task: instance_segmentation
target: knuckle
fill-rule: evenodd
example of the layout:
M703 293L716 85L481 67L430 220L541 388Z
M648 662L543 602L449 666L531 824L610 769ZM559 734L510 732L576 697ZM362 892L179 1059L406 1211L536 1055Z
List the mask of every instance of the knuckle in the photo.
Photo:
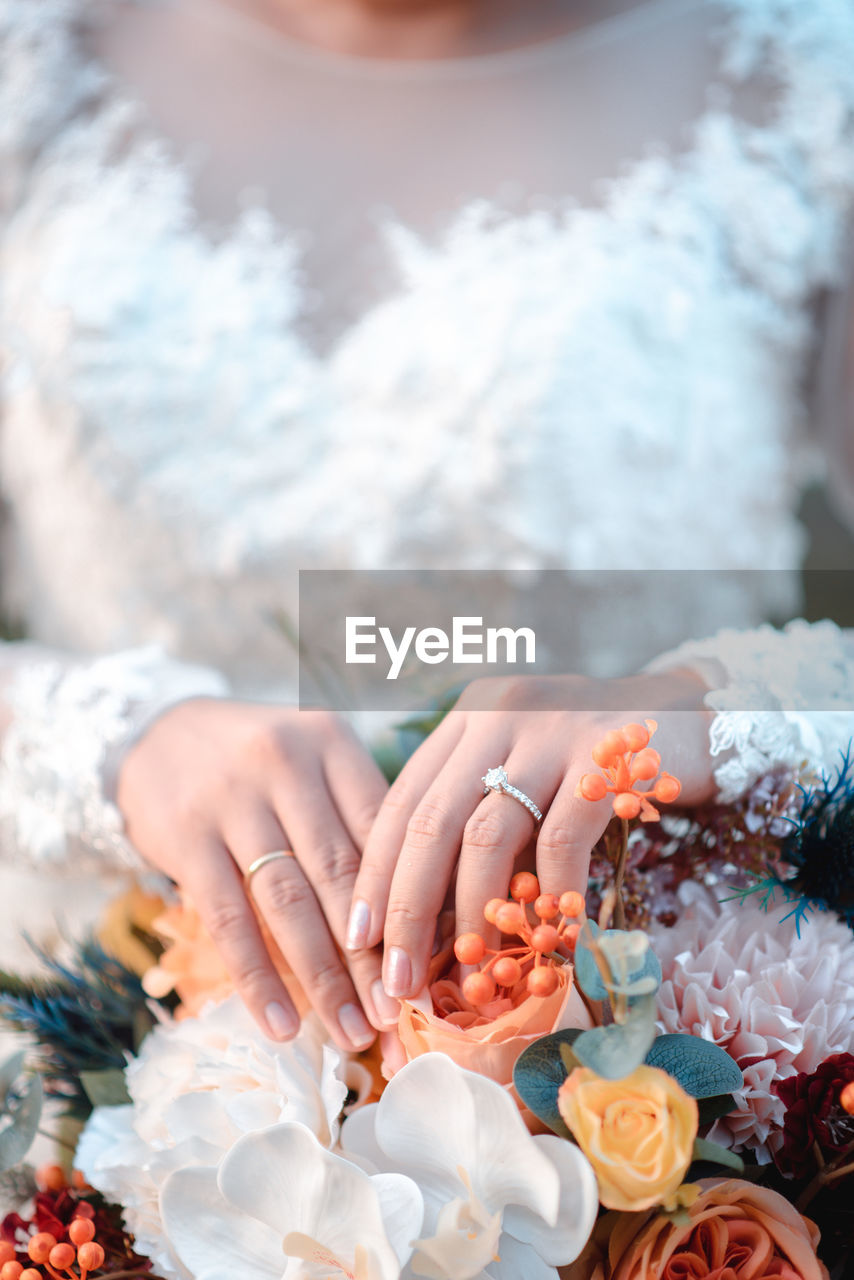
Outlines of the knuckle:
M544 827L537 843L537 852L553 861L559 861L574 853L579 849L580 845L577 835L571 827L557 825Z
M505 825L496 813L487 811L482 813L475 813L466 824L464 832L464 845L480 850L492 851L501 848L505 841L506 833Z
M342 984L346 984L346 977L340 963L331 956L320 956L308 969L305 976L305 980L312 994L328 995L340 989Z
M497 699L500 695L501 690L506 682L506 678L495 676L479 677L469 683L462 692L456 704L456 709L463 712L467 710L476 710L495 705Z
M411 934L413 930L420 930L432 918L431 914L422 907L418 908L407 902L400 901L389 906L386 921L386 938L392 938Z
M277 916L287 916L303 912L310 901L308 886L302 882L281 876L271 877L263 890L266 910Z
M416 848L422 848L442 840L448 834L448 815L446 807L439 801L426 798L416 809L409 820L406 831L407 841Z
M319 882L335 887L343 884L348 885L355 879L359 869L359 858L352 846L339 842L331 842L314 850L317 861L316 877Z
M248 959L237 965L234 972L234 980L237 986L244 992L260 992L268 983L271 975L270 970L260 959Z
M266 767L282 759L284 752L284 733L280 726L271 721L265 721L253 725L248 735L243 748L244 757L249 763Z
M215 902L208 907L208 926L212 935L217 938L228 942L242 940L247 935L247 915L241 903L228 899Z
M386 794L380 807L387 812L397 813L404 812L412 807L413 791L405 775L405 768L394 780Z
M377 801L360 804L354 814L352 820L356 835L363 844L373 827L381 807L381 803Z
M317 708L309 712L312 729L315 733L324 738L329 738L342 735L345 731L345 724L336 713L324 708Z

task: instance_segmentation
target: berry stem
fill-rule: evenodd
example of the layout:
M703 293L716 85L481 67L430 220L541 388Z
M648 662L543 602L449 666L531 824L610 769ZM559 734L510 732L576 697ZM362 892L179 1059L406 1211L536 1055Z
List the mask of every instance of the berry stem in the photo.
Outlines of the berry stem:
M854 1163L843 1164L844 1161L854 1155L854 1143L850 1143L829 1162L821 1166L795 1204L795 1208L801 1213L827 1184L854 1171Z
M615 928L625 930L626 924L625 909L622 896L622 889L627 859L629 827L627 818L620 819L621 827L621 837L620 846L617 857L614 884L615 895L614 916Z

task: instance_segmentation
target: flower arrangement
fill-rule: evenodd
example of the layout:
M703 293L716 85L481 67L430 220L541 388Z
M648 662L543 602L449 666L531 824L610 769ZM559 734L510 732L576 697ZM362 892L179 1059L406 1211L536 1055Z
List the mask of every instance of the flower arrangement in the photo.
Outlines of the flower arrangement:
M657 727L650 721L613 728L596 746L577 793L591 804L611 798L614 821L602 850L609 877L597 895L546 894L530 871L514 875L506 897L485 904L483 933L465 933L439 949L422 996L402 1003L397 1039L386 1047L382 1076L372 1060L339 1052L310 1011L288 1045L267 1040L237 998L190 903L144 903L145 948L123 946L116 930L135 928L139 903L113 910L109 935L127 965L150 962L141 982L117 957L98 971L93 943L42 992L7 983L0 1003L39 1040L41 1074L27 1072L23 1053L0 1067L0 1164L28 1204L0 1223L0 1280L228 1280L244 1275L263 1280L556 1280L558 1266L570 1280L679 1280L709 1275L734 1280L825 1280L854 1259L854 936L848 926L849 844L854 808L848 760L837 776L776 799L756 795L747 845L769 861L733 894L683 878L672 893L673 921L627 928L636 903L627 885L634 868L664 860L661 809L677 801L681 787L650 744ZM60 1167L40 1171L35 1192L22 1161L42 1121L42 1085L88 1119L73 1149L74 1177ZM707 840L737 864L735 826L716 820ZM668 838L677 858L686 856L674 825ZM700 847L695 821L685 845ZM806 894L810 910L791 911Z

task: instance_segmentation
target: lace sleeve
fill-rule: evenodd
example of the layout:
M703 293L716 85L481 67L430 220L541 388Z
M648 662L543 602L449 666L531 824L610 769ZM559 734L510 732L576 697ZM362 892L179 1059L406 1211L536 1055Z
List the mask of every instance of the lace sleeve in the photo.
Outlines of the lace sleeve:
M750 631L723 630L711 639L687 642L650 663L647 671L662 671L674 666L689 666L704 678L710 690L704 701L715 713L710 730L711 754L720 760L714 771L721 799L728 802L743 794L761 777L780 766L802 775L830 772L854 736L854 632L845 631L829 621L810 624L798 619L781 630L766 625Z
M211 669L179 663L168 658L158 646L147 646L80 663L57 658L16 661L3 693L9 717L0 756L0 851L5 857L33 863L62 864L77 871L84 864L143 866L140 858L123 834L123 823L112 794L116 766L123 751L164 707L193 696L221 696L228 692L224 679Z

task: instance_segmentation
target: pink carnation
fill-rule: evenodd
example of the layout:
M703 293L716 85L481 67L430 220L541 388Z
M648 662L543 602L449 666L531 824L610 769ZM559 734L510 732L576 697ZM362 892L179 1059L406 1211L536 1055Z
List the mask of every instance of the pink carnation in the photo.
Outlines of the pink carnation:
M800 938L793 919L782 920L792 907L781 902L766 912L754 900L717 902L727 891L722 885L713 891L690 882L679 887L680 918L672 928L653 928L653 946L662 963L663 981L657 998L661 1030L697 1034L724 1047L743 1070L744 1086L735 1096L737 1110L715 1123L708 1136L737 1150L751 1150L760 1163L767 1163L781 1144L785 1106L772 1088L775 1082L803 1072L813 1072L830 1054L854 1051L854 934L832 914L817 911L800 924Z

